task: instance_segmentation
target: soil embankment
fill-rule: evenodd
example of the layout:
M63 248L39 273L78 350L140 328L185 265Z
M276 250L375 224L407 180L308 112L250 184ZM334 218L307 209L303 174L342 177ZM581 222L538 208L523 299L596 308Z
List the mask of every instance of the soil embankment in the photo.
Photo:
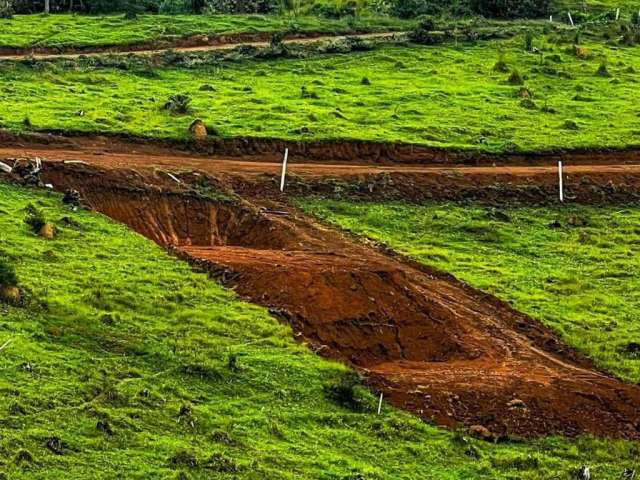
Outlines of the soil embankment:
M295 336L318 353L351 364L365 374L369 386L384 393L389 402L443 425L483 425L495 435L589 434L640 439L640 387L623 382L595 370L589 360L573 351L537 321L516 311L499 300L467 286L448 275L386 253L374 247L351 239L310 219L285 204L261 200L258 205L240 201L212 201L195 194L191 183L202 176L185 175L175 180L163 175L56 162L45 164L45 178L60 189L76 187L91 206L183 256L251 301L265 306L293 327Z

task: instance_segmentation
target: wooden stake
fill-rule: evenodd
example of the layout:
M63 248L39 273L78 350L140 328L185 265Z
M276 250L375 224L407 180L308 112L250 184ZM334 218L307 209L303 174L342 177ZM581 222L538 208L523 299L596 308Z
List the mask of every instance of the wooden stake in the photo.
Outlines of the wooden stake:
M568 12L568 17L572 26L575 26L574 23L573 19L570 12Z
M559 161L558 164L559 184L559 196L560 202L564 202L563 183L563 174L562 161Z
M380 415L381 413L383 397L383 393L380 393L378 408L377 414Z
M287 168L288 156L288 148L286 148L285 151L284 158L282 166L282 170L280 187L280 191L283 192L284 191L286 172Z

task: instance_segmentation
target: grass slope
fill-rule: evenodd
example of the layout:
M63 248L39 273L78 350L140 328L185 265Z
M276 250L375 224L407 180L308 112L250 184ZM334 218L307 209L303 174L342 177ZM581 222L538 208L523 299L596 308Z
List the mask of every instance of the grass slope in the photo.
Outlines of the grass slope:
M546 208L511 207L504 210L511 221L501 221L494 218L490 210L481 207L440 204L413 206L398 204L360 204L337 202L312 201L303 203L308 210L345 228L378 240L424 263L449 272L475 287L497 295L517 308L540 320L560 334L564 340L593 358L600 366L632 382L640 382L640 357L625 350L630 341L640 342L640 324L637 319L640 306L640 278L637 273L640 263L640 212L638 208L570 206Z
M10 19L0 19L0 47L87 47L123 45L199 35L222 35L242 33L275 32L293 29L298 32L313 33L347 33L355 31L373 32L409 28L414 22L379 16L366 16L355 19L340 19L334 20L308 16L292 18L283 16L263 15L142 15L135 19L126 19L123 15L98 17L75 15L18 15Z
M587 462L599 479L618 478L624 467L640 467L639 444L583 438L573 442L554 438L528 443L486 444L430 426L407 415L385 407L382 417L372 413L370 396L359 392L366 409L359 413L342 407L326 396L323 389L343 376L346 368L317 357L292 340L290 330L266 314L265 310L242 303L229 292L170 256L149 241L96 214L69 211L55 194L22 190L0 183L0 254L15 265L28 300L22 309L0 304L0 344L12 340L0 353L0 470L12 479L213 478L270 479L446 479L567 478L575 467ZM49 242L30 233L22 221L27 204L36 203L58 227L58 238Z
M577 59L570 44L553 35L536 37L533 43L543 54L526 53L522 36L506 41L486 41L473 45L443 45L435 47L384 47L375 51L292 60L228 62L209 68L143 70L82 69L38 64L34 69L6 64L0 70L0 126L18 131L34 129L94 133L122 133L159 138L185 138L193 118L202 118L215 134L225 137L245 136L311 140L355 139L386 142L406 142L446 148L462 148L494 152L586 147L621 147L640 144L640 119L636 91L640 75L640 47L615 47L592 41L583 44L588 60ZM161 108L170 94L186 93L193 98L191 114L174 116ZM523 85L513 85L507 79L516 70L523 79ZM507 72L495 72L494 67L501 55L507 65ZM526 87L534 97L526 100L517 95L521 87ZM596 73L606 59L607 72ZM201 91L203 85L212 86L214 91Z

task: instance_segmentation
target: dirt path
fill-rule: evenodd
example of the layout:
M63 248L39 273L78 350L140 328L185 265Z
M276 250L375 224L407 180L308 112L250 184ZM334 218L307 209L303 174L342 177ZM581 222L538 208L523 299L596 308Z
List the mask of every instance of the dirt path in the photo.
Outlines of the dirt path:
M175 252L248 299L269 308L272 313L291 325L297 338L317 353L352 364L365 375L367 384L393 404L445 426L483 425L497 438L507 435L533 436L554 433L573 435L586 433L619 438L640 439L640 387L624 383L595 370L589 360L576 353L537 321L516 311L498 299L471 288L449 276L362 243L314 221L277 198L249 197L234 202L209 200L193 193L195 187L220 186L217 178L200 173L179 174L176 180L147 168L136 170L53 161L45 163L45 179L60 189L77 188L92 207Z
M241 45L262 48L269 47L272 33L260 33L258 34L244 34L213 36L199 35L180 40L172 43L160 41L148 44L131 45L82 49L82 51L55 51L61 49L49 48L28 48L14 49L0 48L0 60L20 60L26 57L41 60L75 59L81 56L102 55L106 54L124 56L133 54L143 56L159 55L171 51L188 53L231 50ZM377 40L392 39L406 36L406 32L383 32L379 33L361 33L346 35L321 35L295 36L284 39L283 43L288 45L295 44L302 45L341 40L348 38L358 38L364 40Z
M365 160L350 162L341 161L304 163L304 158L293 157L288 169L286 195L281 195L278 188L281 169L280 159L272 154L245 156L204 156L166 149L151 145L119 144L108 145L108 139L89 142L85 139L71 145L28 145L9 147L0 145L0 158L37 157L59 162L81 162L109 169L131 169L151 171L157 177L170 178L168 174L179 175L185 172L196 172L216 178L219 183L242 196L282 199L289 195L316 194L331 198L354 198L414 201L443 200L470 200L498 203L515 200L537 203L553 202L558 196L558 177L556 157L538 161L539 165L482 165L478 166L451 164L415 164L369 162ZM626 203L640 200L640 163L624 163L637 161L637 151L626 155L622 152L613 152L609 157L603 152L592 157L564 155L564 187L566 200L589 203ZM522 162L518 156L514 161Z

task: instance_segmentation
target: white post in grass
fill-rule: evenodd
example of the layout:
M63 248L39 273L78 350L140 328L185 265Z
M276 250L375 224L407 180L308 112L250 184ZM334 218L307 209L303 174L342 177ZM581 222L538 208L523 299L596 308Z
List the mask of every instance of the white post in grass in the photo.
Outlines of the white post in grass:
M549 20L552 24L553 21L553 17L554 16L550 15Z
M280 191L282 192L284 191L286 172L287 168L288 156L288 148L286 148L285 151L282 167L281 181L280 186Z
M620 13L620 8L617 8L616 13L616 21L620 20L619 19Z
M572 26L575 26L574 23L572 16L570 12L568 12L568 17L570 22Z
M563 181L563 172L562 161L559 161L558 164L559 185L559 196L560 202L564 202Z
M383 393L381 393L379 399L379 401L377 413L379 416L381 413L382 404L383 398Z

